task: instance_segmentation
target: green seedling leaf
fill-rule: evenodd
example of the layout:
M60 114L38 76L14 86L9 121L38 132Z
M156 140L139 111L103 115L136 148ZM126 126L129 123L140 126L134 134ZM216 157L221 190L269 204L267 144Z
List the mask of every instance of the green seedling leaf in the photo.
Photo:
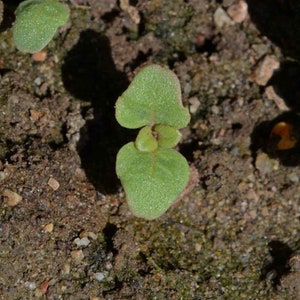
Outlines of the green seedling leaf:
M181 133L175 128L170 126L164 125L158 125L154 126L154 131L156 132L157 136L158 143L159 147L166 148L171 148L176 146L180 140L181 138Z
M55 0L27 0L20 4L15 12L16 18L13 28L13 39L18 50L23 52L34 53L39 51L47 45L53 37L59 27L65 25L69 17L69 11L67 7Z
M116 105L116 117L118 121L123 127L130 128L139 128L147 125L162 124L171 126L178 129L185 127L189 123L190 117L188 110L182 104L180 84L178 79L173 72L157 65L151 65L142 69L136 76L126 91L118 98Z
M156 150L158 146L158 143L154 136L153 137L151 127L147 126L144 126L139 132L135 142L135 145L138 150L144 152L152 152Z
M153 152L142 152L137 149L132 141L121 148L117 156L116 167L116 171L126 192L128 204L134 215L150 220L158 217L162 215L178 197L187 184L189 179L189 167L184 157L179 153L172 149L159 148Z
M190 176L188 163L182 155L171 148L177 145L181 137L179 130L187 125L190 119L188 111L182 104L179 81L174 73L157 65L151 65L141 70L136 76L128 88L118 99L116 105L116 118L121 125L128 128L142 128L139 132L135 142L128 143L120 149L117 156L116 167L117 174L120 179L125 191L129 207L135 215L149 220L154 219L162 215L178 197L187 184Z

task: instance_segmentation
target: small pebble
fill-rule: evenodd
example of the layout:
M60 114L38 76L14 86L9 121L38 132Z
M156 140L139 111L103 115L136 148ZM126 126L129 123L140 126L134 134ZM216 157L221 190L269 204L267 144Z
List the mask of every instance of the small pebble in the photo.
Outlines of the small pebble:
M248 6L246 2L242 0L241 0L237 3L232 5L228 8L227 12L230 17L237 23L239 23L243 22L246 18L248 13Z
M74 173L74 174L77 178L81 180L85 180L86 179L86 175L84 170L81 168L77 167Z
M299 181L299 176L295 173L290 173L288 176L289 180L294 183L298 183Z
M191 84L190 83L186 83L184 86L183 90L184 94L188 95L191 91L192 89Z
M126 11L129 15L131 19L135 24L139 24L141 20L138 9L135 7L130 5L129 0L120 0L120 6L123 11Z
M110 261L106 261L108 262L105 262L105 269L107 270L111 270L113 267L112 263Z
M199 99L195 96L190 98L189 97L188 103L189 101L190 107L189 105L190 111L191 115L192 114L196 113L200 105L200 103Z
M40 290L42 294L46 294L49 286L49 280L45 280L45 281L41 283L40 288Z
M90 244L90 240L86 237L82 237L84 238L76 238L74 241L75 244L79 247L85 247L89 245Z
M215 11L214 16L214 21L217 27L220 28L224 27L225 26L233 25L234 23L231 19L227 14L223 8L220 7Z
M265 90L265 94L266 96L269 100L273 100L277 106L281 111L284 111L289 110L289 109L282 98L276 93L273 87L274 86L267 86Z
M2 171L0 171L0 180L4 180L7 176L6 172Z
M65 275L69 274L70 272L70 264L67 263L63 264L63 265L61 269L62 274Z
M31 290L35 290L36 288L36 284L34 282L30 282L26 281L24 284L27 289Z
M22 201L22 197L18 194L8 189L5 189L3 192L3 196L7 197L8 199L7 201L7 205L12 207L17 205L18 204Z
M58 189L60 186L59 182L53 178L52 177L48 180L48 184L54 191L58 190Z
M200 243L196 243L195 246L195 250L196 252L200 252L202 248L202 245Z
M267 53L269 49L269 47L267 45L263 44L254 44L253 43L252 48L255 52L256 53L256 57L259 59L267 54Z
M271 159L268 155L264 153L260 153L257 157L255 163L256 168L263 174L265 174L273 172L273 171L278 170L279 166L279 162L277 160L273 159Z
M101 281L105 278L105 274L100 272L96 273L94 273L94 277L97 281Z
M96 240L97 239L97 235L96 234L92 232L88 232L88 237L93 238L91 239Z
M269 80L270 80L273 75L274 71L279 68L280 64L278 60L273 56L269 55L267 55L258 65L258 66L252 74L248 80L253 81L257 83L258 85L265 86Z
M52 232L54 227L53 223L48 223L50 224L46 224L43 228L44 232L51 233Z
M211 109L213 113L213 114L218 115L220 111L219 106L215 105L213 105Z
M75 251L71 251L71 254L70 252L73 261L74 261L75 264L79 264L84 258L84 255L82 250L73 250Z
M47 56L47 52L43 50L32 54L32 59L37 62L41 62L45 61L45 60Z
M39 77L38 77L34 80L34 84L38 86L40 86L42 82L42 79Z

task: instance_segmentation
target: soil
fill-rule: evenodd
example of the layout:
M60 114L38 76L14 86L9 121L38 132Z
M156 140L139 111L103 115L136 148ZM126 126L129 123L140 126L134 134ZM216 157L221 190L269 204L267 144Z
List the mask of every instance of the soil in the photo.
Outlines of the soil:
M0 246L0 299L258 299L299 299L299 275L300 185L300 144L299 140L300 112L300 42L300 5L298 0L249 0L245 1L221 0L134 0L74 0L65 2L70 8L71 16L67 25L61 28L39 58L15 50L12 40L13 11L20 1L4 1L3 21L1 25L0 60ZM114 103L141 67L153 63L169 67L180 78L184 105L190 107L192 120L188 128L183 130L183 138L178 149L188 160L198 180L191 191L158 219L151 221L135 218L128 209L123 190L115 174L115 156L120 147L135 136L135 132L121 128L114 118Z

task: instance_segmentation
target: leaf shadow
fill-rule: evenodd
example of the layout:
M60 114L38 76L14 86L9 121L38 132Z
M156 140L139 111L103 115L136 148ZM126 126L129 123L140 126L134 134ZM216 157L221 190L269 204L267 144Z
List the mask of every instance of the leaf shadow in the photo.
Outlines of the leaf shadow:
M277 95L283 99L290 111L282 113L272 120L265 121L258 125L253 131L251 137L251 146L252 154L255 160L256 152L260 149L266 153L272 158L278 158L283 165L290 166L296 166L300 164L300 159L298 154L300 149L300 137L298 133L300 128L299 116L300 108L300 45L300 1L296 0L246 0L248 5L248 9L251 19L261 33L266 36L275 44L280 47L284 57L284 61L280 63L280 67L266 84L273 87ZM280 122L285 122L291 125L297 141L295 147L287 150L278 150L277 145L280 139L276 139L270 138L270 134L274 126Z
M295 59L300 59L300 2L297 0L246 0L248 5L248 10L252 20L261 33L269 38L274 43L282 49L284 55L289 56Z
M289 272L290 268L288 264L289 259L293 252L289 246L282 242L277 240L274 240L268 243L269 251L270 256L271 254L271 259L265 261L261 269L261 273L260 278L262 280L269 279L275 288L280 282L281 277Z
M270 80L268 84L273 86L276 93L282 98L283 98L287 106L292 110L300 114L300 63L293 61L286 61L280 64L280 68L273 76Z
M65 58L62 68L62 77L65 88L75 97L83 101L88 101L91 105L87 107L82 106L81 113L87 124L80 129L80 139L77 145L77 150L80 156L82 166L85 171L88 178L99 192L104 193L112 193L116 192L119 186L119 181L115 172L115 160L118 149L127 141L128 133L122 134L123 130L118 124L115 118L114 111L115 102L119 95L125 90L128 85L128 80L125 74L116 69L111 53L111 48L108 38L104 35L93 30L89 29L81 32L78 43L70 50Z

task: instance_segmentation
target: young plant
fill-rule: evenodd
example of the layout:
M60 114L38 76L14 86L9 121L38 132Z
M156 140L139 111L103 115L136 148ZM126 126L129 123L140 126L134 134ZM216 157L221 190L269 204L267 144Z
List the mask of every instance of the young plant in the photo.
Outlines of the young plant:
M136 76L127 89L118 99L116 103L116 120L124 127L132 129L141 128L135 141L127 144L119 150L116 162L116 172L124 188L129 206L134 215L150 220L161 216L172 204L178 197L188 183L190 175L188 163L183 156L172 148L178 144L181 135L178 129L185 127L191 119L188 111L182 104L180 84L178 79L174 73L157 65L151 65L142 69Z
M16 18L13 27L13 39L17 49L23 52L34 53L39 51L45 47L51 40L59 27L65 25L69 17L69 11L66 6L56 0L28 0L21 2L15 12Z

